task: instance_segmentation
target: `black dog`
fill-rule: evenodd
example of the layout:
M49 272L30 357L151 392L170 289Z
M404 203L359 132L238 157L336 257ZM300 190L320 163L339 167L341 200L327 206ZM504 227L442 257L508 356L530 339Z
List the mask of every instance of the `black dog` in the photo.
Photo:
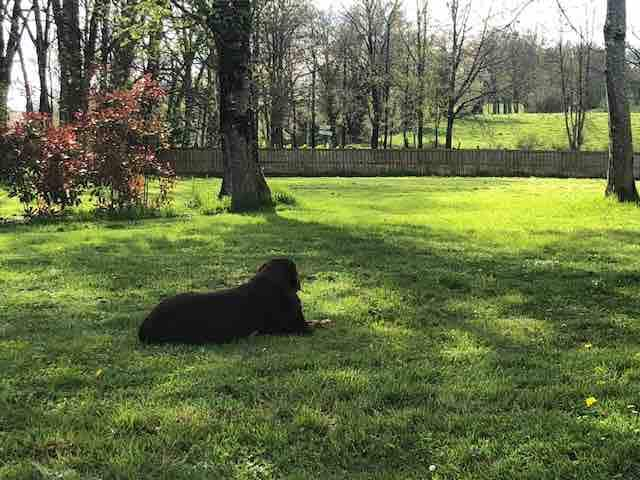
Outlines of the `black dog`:
M310 333L310 326L305 320L297 293L301 288L295 263L287 259L274 259L261 266L256 275L248 282L238 287L211 293L185 293L164 300L152 310L139 328L139 339L143 342L154 343L169 342L199 344L206 343L223 343L254 334L303 334Z

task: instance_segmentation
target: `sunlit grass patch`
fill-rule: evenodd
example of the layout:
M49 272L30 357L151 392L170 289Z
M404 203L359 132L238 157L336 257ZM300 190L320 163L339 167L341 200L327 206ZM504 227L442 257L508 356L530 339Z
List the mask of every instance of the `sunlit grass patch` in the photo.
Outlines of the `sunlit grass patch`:
M224 210L208 216L205 203L216 199L220 180L198 179L178 182L174 217L126 219L78 218L58 223L0 225L0 478L334 479L633 478L640 469L638 408L640 372L640 242L640 210L604 200L601 181L454 178L304 179L271 179L273 192L290 192L295 200L258 214L233 215ZM249 278L264 260L277 256L291 256L301 271L303 308L308 319L335 322L309 337L254 337L223 346L141 346L135 330L151 307L164 297L187 290L206 291L235 285ZM0 216L9 217L20 209L0 193Z

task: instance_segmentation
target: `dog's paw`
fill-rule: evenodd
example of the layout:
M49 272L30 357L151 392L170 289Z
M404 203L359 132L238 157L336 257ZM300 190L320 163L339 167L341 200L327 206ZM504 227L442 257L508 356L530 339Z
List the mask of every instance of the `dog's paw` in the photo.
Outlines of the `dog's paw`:
M334 323L334 321L329 319L325 319L321 320L309 321L308 323L311 328L326 328L332 326Z

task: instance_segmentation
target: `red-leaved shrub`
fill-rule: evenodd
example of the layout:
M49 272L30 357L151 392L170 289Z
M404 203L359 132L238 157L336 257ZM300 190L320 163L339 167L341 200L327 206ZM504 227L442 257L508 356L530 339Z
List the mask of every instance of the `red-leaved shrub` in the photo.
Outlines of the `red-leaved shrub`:
M12 129L0 133L0 152L5 159L10 195L18 197L24 207L26 215L54 215L80 203L82 194L88 189L99 209L120 210L137 206L160 207L169 203L175 175L169 164L159 159L156 153L164 144L165 132L157 114L158 106L165 92L149 77L144 77L129 90L105 94L91 93L89 101L89 111L77 115L74 122L58 127L53 127L48 116L41 114L26 114ZM158 192L153 202L149 202L148 187L150 178L158 179Z
M80 197L87 185L88 171L85 153L81 144L77 142L75 128L72 124L53 128L49 118L46 114L30 113L24 115L22 119L14 125L12 129L3 135L3 143L11 146L8 164L9 195L17 197L23 205L26 216L49 216L61 213L65 208L80 204Z

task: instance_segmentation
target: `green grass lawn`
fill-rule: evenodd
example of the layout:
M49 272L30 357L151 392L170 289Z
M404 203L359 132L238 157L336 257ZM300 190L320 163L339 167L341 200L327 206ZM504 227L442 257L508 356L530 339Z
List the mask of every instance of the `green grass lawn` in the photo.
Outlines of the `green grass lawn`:
M385 178L381 179L281 179L270 182L293 192L300 204L267 214L206 216L185 207L194 190L215 193L218 181L181 181L174 217L140 221L75 221L36 225L0 224L0 479L18 479L613 479L640 479L640 381L640 209L603 200L603 181L504 179ZM206 290L235 285L247 279L264 259L284 255L294 258L302 272L304 309L308 319L333 319L336 325L308 337L256 337L225 346L139 346L135 331L149 309L164 296L187 290ZM0 217L17 211L17 204L0 194ZM589 396L598 400L591 408L584 404Z
M454 147L458 148L469 149L481 148L486 149L522 149L525 143L528 148L542 150L568 150L568 142L565 127L563 114L516 114L514 115L485 115L468 117L457 120L454 126ZM585 130L585 141L584 150L593 151L608 151L608 124L607 113L593 112L588 114ZM633 136L637 143L640 139L640 113L632 113ZM429 129L424 138L425 145L431 145L434 139L433 133ZM396 134L393 141L395 148L403 145L402 134ZM440 136L440 140L443 144L446 131L446 122L444 122Z

